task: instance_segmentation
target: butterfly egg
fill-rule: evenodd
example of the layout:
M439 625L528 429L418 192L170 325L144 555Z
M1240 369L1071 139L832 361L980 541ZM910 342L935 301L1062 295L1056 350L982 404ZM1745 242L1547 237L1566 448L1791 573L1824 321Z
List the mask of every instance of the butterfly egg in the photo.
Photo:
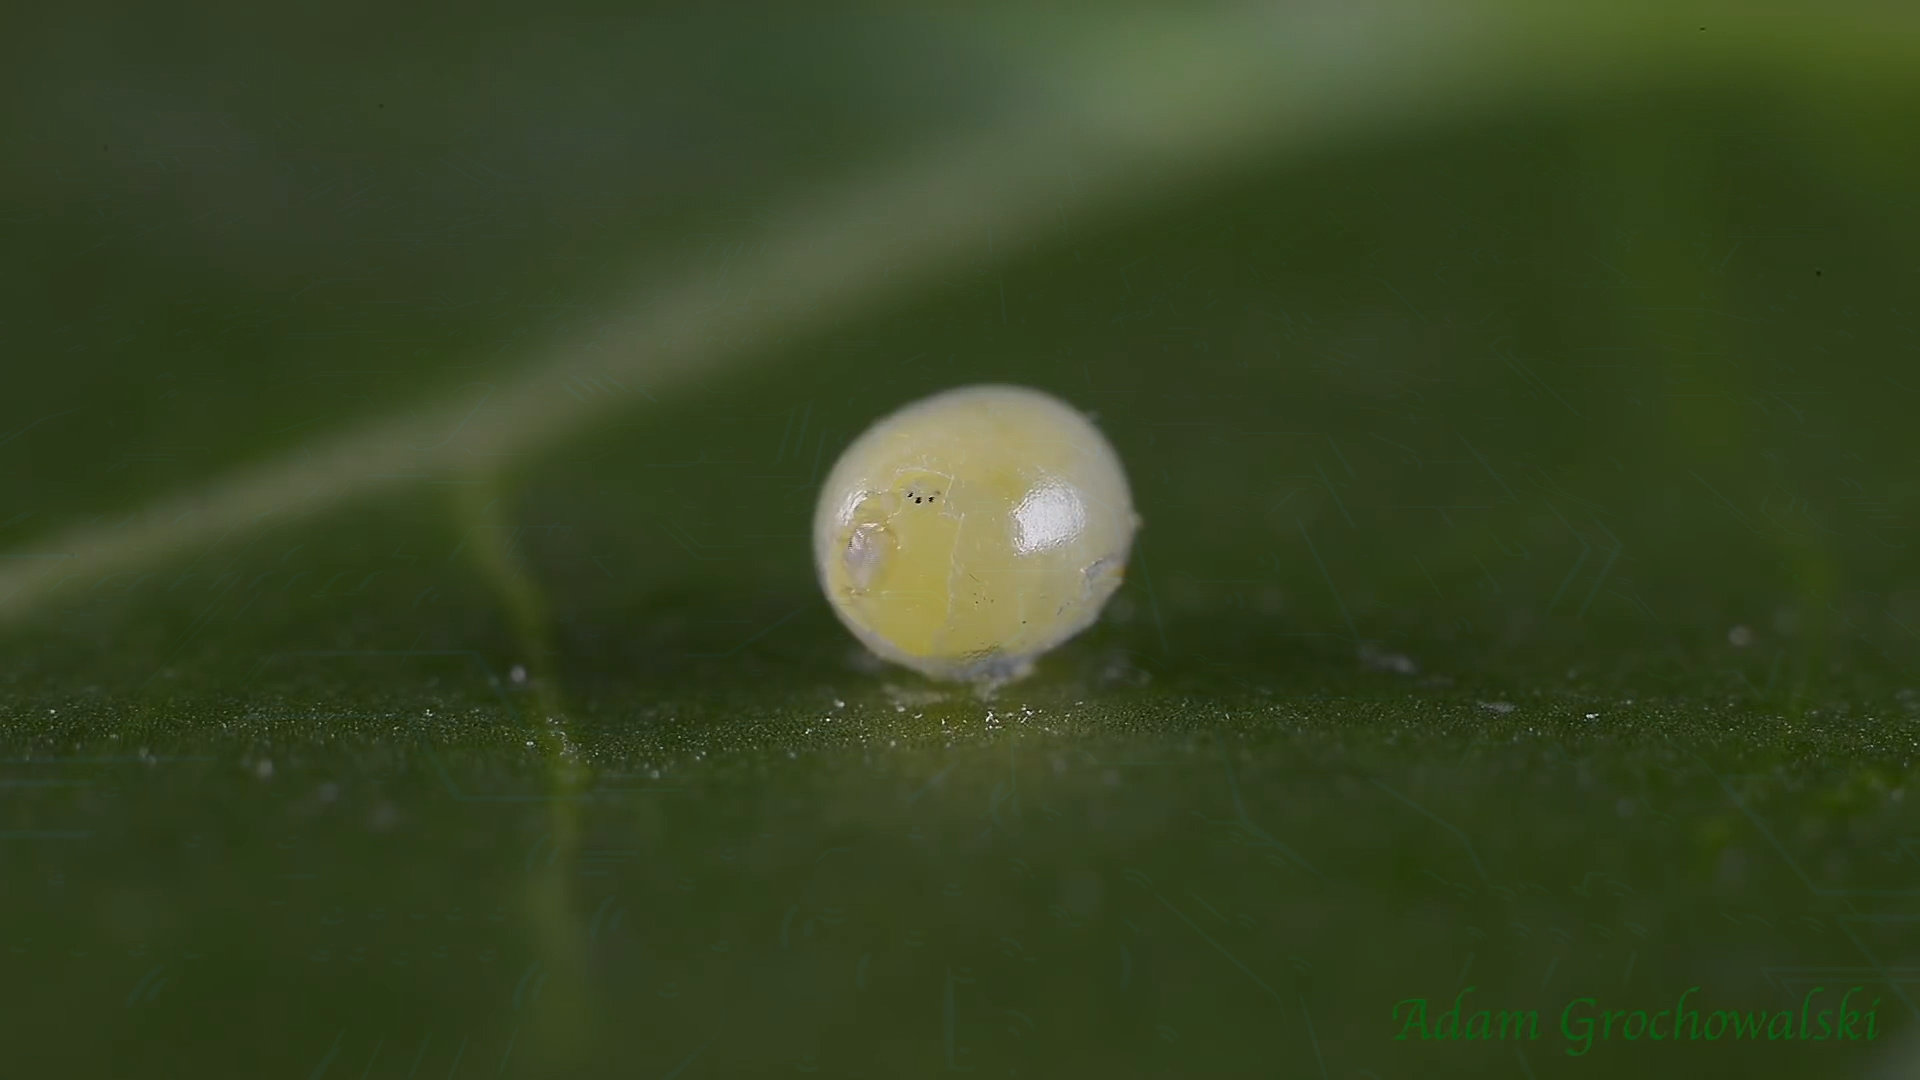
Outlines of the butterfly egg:
M1085 416L1053 396L1020 386L988 385L952 389L910 404L874 423L839 456L820 494L813 523L814 556L821 586L840 621L876 655L934 678L959 681L1002 681L1026 674L1035 658L1089 627L1122 581L1134 532L1139 526L1123 467L1111 444Z

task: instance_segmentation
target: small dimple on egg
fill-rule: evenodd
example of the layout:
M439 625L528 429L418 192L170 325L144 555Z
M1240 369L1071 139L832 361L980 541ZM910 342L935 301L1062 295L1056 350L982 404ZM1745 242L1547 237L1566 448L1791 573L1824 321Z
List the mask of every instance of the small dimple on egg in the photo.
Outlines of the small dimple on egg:
M843 559L851 586L856 591L863 591L869 587L892 542L891 536L883 527L875 525L862 525L852 531L845 548Z

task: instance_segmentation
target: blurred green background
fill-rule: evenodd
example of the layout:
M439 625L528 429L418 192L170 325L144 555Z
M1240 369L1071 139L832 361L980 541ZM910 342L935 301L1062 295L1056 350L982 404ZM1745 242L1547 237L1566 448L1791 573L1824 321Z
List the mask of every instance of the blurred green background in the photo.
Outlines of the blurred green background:
M1920 730L1920 183L1920 18L1898 6L1386 4L722 11L56 7L5 16L0 76L0 1075L30 1077L934 1076L1425 1077L1920 1076L1920 797L1907 797ZM866 423L919 395L980 380L1038 385L1093 413L1127 461L1145 524L1126 585L1097 626L989 700L863 658L816 590L806 528L824 470ZM1691 986L1693 1009L1818 1015L1851 989L1857 1039L1657 1040L1582 1017L1667 1009ZM1403 1040L1409 998L1438 1018L1466 991L1464 1010L1538 1010L1535 1040Z

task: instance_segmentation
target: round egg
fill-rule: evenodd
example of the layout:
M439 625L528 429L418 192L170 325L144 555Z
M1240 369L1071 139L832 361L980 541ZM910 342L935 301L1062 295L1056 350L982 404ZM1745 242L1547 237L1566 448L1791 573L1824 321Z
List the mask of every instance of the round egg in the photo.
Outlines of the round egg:
M819 581L840 621L876 655L942 680L1000 682L1026 674L1035 658L1090 626L1123 579L1134 532L1140 524L1121 462L1112 446L1087 417L1058 399L1032 388L986 385L949 390L905 406L870 426L838 459L819 495L812 538Z

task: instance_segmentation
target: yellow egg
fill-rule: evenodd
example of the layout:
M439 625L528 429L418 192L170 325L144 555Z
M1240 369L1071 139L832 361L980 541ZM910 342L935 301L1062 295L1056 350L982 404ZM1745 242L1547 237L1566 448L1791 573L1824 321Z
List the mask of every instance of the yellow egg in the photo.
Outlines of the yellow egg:
M839 457L818 499L813 530L815 562L822 587L841 622L878 656L942 680L1000 682L1025 675L1037 657L1089 627L1122 581L1134 532L1139 525L1122 464L1110 443L1084 415L1051 395L1019 386L983 385L950 390L907 405L871 426Z

